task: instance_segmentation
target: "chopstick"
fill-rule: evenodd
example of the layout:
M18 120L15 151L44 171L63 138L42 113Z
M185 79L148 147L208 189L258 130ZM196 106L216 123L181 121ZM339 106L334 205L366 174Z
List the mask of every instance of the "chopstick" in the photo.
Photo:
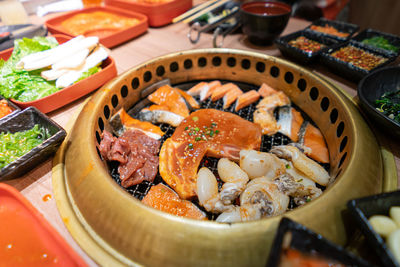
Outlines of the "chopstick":
M222 0L215 3L200 11L189 17L184 20L183 19L183 23L189 23L195 19L207 13L224 4L232 0Z
M197 12L221 0L209 0L211 1L207 1L197 6L182 14L177 17L175 17L172 21L172 23L176 23L181 21L192 15Z

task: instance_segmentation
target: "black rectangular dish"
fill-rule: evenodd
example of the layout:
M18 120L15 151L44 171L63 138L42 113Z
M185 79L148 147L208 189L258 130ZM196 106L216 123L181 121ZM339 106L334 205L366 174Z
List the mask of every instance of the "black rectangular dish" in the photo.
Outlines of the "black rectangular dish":
M7 99L6 99L2 96L0 94L0 101L6 101L8 106L13 110L10 114L3 116L5 117L0 117L0 121L3 120L12 114L14 114L16 112L20 111L20 108L13 103Z
M377 30L371 29L366 29L359 33L355 36L350 39L352 39L361 43L362 43L367 46L377 49L382 49L382 50L396 53L398 56L400 53L400 37L392 34L382 32ZM377 46L365 43L362 41L376 37L381 37L387 40L389 45L393 46L398 48L397 51L393 51L389 49L390 48L384 46L378 47Z
M340 21L329 20L324 18L320 18L307 27L306 30L322 36L327 36L341 41L345 41L349 39L355 33L359 30L359 26L354 24L344 22ZM339 32L349 34L345 37L343 37L318 31L312 29L313 26L329 26L334 28L339 31Z
M349 40L348 42L342 43L335 46L329 49L322 51L320 59L321 63L326 66L334 72L352 81L357 82L365 76L375 70L387 65L395 60L397 56L397 54L390 52L375 49L365 46L360 43L353 40ZM331 55L335 52L348 46L363 50L365 52L377 56L382 57L387 60L375 66L369 70L362 68L356 66L351 63L342 60Z
M301 254L314 256L318 259L325 260L331 263L340 263L347 266L357 266L362 267L367 266L371 266L368 262L352 254L341 247L331 242L302 225L285 217L281 221L274 239L266 267L275 267L279 266L282 259L282 254L289 249L300 252Z
M338 43L338 41L334 39L329 38L319 35L317 35L312 32L304 31L304 30L288 34L290 35L283 36L275 40L275 43L283 55L292 58L297 61L303 64L308 64L312 62L324 51L328 49L332 46ZM327 46L319 50L314 52L307 52L299 48L292 46L289 42L302 36L313 41L326 45Z
M364 234L370 246L375 248L376 253L380 256L383 266L388 267L398 267L399 265L396 261L392 253L390 252L386 243L380 235L374 231L368 220L372 215L388 215L391 206L400 206L400 191L395 191L393 192L385 193L352 200L347 203L348 208L363 234Z
M12 114L0 122L0 133L7 132L14 133L28 130L33 128L36 124L47 133L43 142L22 156L0 169L0 180L10 179L18 177L28 172L37 165L43 162L50 156L56 152L59 146L65 138L66 134L65 130L34 107L30 107L22 111Z

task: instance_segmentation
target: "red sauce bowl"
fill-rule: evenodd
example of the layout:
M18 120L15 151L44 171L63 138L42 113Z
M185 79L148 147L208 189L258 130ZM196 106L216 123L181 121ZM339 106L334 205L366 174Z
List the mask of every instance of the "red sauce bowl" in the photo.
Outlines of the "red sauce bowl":
M240 15L242 23L242 28L243 32L248 38L251 43L258 45L270 45L283 31L286 27L291 14L291 6L280 2L268 1L257 1L253 2L248 2L241 5L240 10Z

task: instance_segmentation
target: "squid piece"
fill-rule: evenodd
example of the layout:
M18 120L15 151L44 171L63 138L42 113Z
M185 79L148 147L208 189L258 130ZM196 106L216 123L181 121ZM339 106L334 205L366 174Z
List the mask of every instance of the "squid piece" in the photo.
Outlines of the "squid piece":
M311 159L309 158L296 147L289 145L285 146L274 146L269 152L276 154L279 158L283 158L292 162L294 167L303 173L309 178L320 185L327 186L330 180L330 176L328 172L320 165Z
M248 175L235 163L231 161L226 158L221 158L218 162L217 168L219 176L224 183L221 189L220 198L225 205L231 204L242 192L244 190L249 179Z
M225 205L221 200L218 190L218 186L216 178L212 172L206 167L203 167L198 171L196 184L197 188L197 194L200 205L204 207L208 212L219 213L226 211L233 207L233 205Z
M282 192L274 182L264 177L260 177L254 179L249 182L240 197L240 201L241 205L238 207L236 206L220 214L216 220L218 222L234 222L247 221L259 219L266 217L278 215L283 213L287 210L289 203L289 196Z
M285 164L277 157L273 154L254 150L240 150L240 168L245 171L248 175L251 180L258 177L264 176L268 178L274 178L286 172Z

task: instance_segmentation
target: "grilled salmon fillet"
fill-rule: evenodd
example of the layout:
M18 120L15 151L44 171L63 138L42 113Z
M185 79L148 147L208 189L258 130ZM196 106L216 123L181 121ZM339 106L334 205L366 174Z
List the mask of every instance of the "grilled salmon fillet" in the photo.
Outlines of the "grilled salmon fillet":
M142 200L142 203L162 211L179 216L184 217L201 220L207 220L205 214L197 207L191 202L186 200L181 200L177 194L173 190L166 186L160 183L152 187L146 195Z
M160 154L159 171L164 181L177 192L182 199L190 199L196 196L195 188L196 188L197 171L201 161L204 156L220 158L225 157L237 161L239 160L239 152L243 149L252 149L259 150L261 142L261 127L234 114L213 109L202 109L192 113L186 118L182 122L176 129L173 135L165 141L161 149Z

